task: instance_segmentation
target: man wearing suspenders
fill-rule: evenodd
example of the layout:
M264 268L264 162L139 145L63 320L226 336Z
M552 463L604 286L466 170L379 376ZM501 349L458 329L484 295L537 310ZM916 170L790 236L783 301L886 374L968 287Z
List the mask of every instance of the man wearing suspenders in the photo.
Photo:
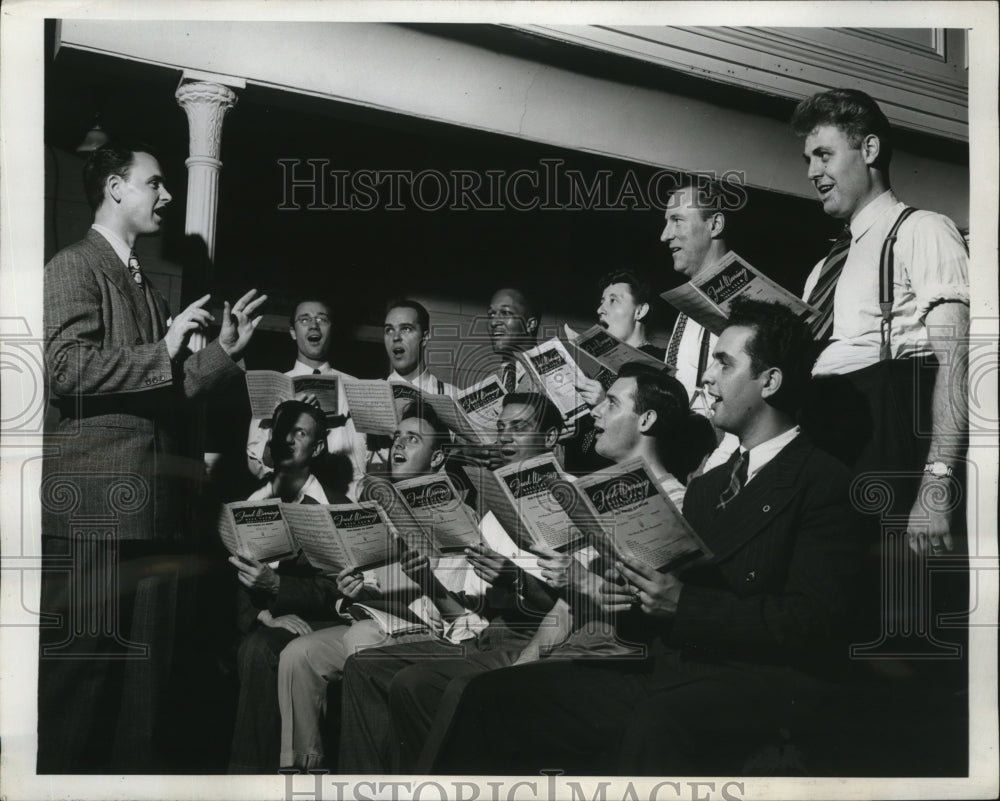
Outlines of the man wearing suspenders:
M969 608L968 544L964 511L965 454L968 419L969 278L967 245L952 221L939 213L909 208L893 194L888 180L893 138L888 121L872 98L856 90L835 89L802 101L792 117L792 128L803 138L807 173L827 214L846 224L829 255L814 268L806 283L803 297L822 312L812 328L821 351L815 364L812 397L802 422L804 430L854 467L852 498L879 533L865 581L858 589L881 612L879 626L851 646L851 657L873 678L886 671L887 659L905 661L901 674L917 678L921 696L942 688L954 710L934 724L942 747L960 748L966 734L964 693L968 682L966 630L947 622Z
M396 385L394 391L400 413L412 398L408 397L405 385L409 385L426 394L446 394L454 397L458 391L455 387L434 375L426 365L426 347L430 334L430 318L427 309L419 302L409 299L395 299L387 303L384 321L384 346L392 370L386 379ZM368 472L387 472L389 453L389 440L384 437L368 436Z
M890 189L891 130L887 119L872 98L859 91L835 89L802 101L791 120L796 133L805 137L804 155L809 180L813 183L825 212L847 226L828 257L815 266L805 285L804 298L823 312L813 330L822 345L813 375L844 375L871 402L872 436L854 463L856 474L871 471L922 471L920 483L900 492L897 503L909 503L908 545L916 552L936 554L954 550L955 545L951 528L954 504L925 504L919 497L949 487L964 455L967 420L967 342L969 326L968 254L964 240L951 220L934 212L909 209ZM924 406L913 420L914 400L920 398Z

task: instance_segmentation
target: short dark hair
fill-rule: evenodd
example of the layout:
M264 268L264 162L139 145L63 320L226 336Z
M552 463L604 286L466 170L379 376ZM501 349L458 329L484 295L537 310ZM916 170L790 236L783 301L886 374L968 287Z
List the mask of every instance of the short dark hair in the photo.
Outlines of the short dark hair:
M726 207L726 197L719 181L705 174L695 173L680 174L675 187L670 192L671 196L684 189L692 189L692 196L695 205L700 211L704 220L717 213L728 214L732 211Z
M767 400L770 406L793 416L798 413L817 353L812 334L805 322L786 306L776 303L739 298L732 302L727 327L738 326L753 329L753 334L745 345L755 375L759 375L764 369L777 368L782 371L782 384L778 392Z
M314 295L304 295L295 299L292 306L289 315L289 323L290 327L294 327L298 308L301 304L311 302L323 305L331 318L331 323L335 315L332 303L322 297Z
M541 393L533 392L513 392L503 396L502 405L505 409L509 404L517 404L529 406L533 411L536 425L538 432L546 432L552 429L560 430L563 426L563 418L559 411L549 398Z
M418 323L422 332L428 333L430 329L430 316L428 310L420 303L414 300L406 298L398 298L388 302L385 307L384 315L388 315L390 311L396 308L407 308L416 311Z
M450 440L450 431L432 407L425 403L411 402L404 409L400 417L400 422L410 419L418 419L427 423L433 429L435 443L440 444Z
M317 426L317 441L325 439L327 427L324 412L317 406L298 400L289 400L283 402L276 408L272 417L272 431L276 431L288 421L288 424L295 422L301 414L305 414L312 418Z
M524 309L524 319L526 320L533 317L539 320L541 313L537 298L534 294L518 286L504 285L494 290L493 294L505 290L518 293L520 295Z
M656 421L646 434L654 438L657 455L668 471L683 483L689 473L699 465L707 452L704 448L704 441L686 435L697 415L691 411L688 392L680 381L663 370L643 362L628 362L619 369L618 378L635 378L636 386L633 404L635 413L640 415L648 411L656 412Z
M808 136L816 127L830 124L843 132L852 148L859 148L864 137L873 133L880 139L879 155L875 163L876 167L887 172L892 156L892 131L890 123L874 99L862 91L842 88L838 88L816 94L800 102L793 113L791 124L794 131L800 137Z
M659 437L661 431L666 431L685 418L690 408L690 403L687 391L678 379L670 375L664 370L642 362L629 362L622 365L618 373L618 378L635 378L636 388L633 405L637 415L654 410L657 414L657 420L649 434Z
M691 411L685 421L676 428L669 447L661 456L664 465L670 473L682 483L687 484L687 476L698 468L706 457L716 449L717 445L716 431L709 419L701 414Z
M644 303L651 303L652 294L649 283L636 272L629 269L615 269L605 274L600 280L598 287L601 292L612 284L622 283L628 285L634 303L638 305Z
M108 142L90 154L83 165L83 187L88 204L93 212L103 204L105 183L112 174L127 179L129 171L134 161L135 154L140 152L148 154L159 161L157 151L146 143L126 141Z

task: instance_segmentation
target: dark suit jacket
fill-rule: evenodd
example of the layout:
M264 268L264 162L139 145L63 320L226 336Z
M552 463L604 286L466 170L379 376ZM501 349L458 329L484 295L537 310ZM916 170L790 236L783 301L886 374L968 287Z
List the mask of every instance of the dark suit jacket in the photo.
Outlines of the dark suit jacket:
M723 465L692 481L686 492L683 513L714 553L709 563L690 568L680 576L684 584L674 619L653 634L649 618L645 622L647 638L658 638L670 649L682 649L690 658L712 661L794 666L825 671L846 658L846 639L851 626L857 578L862 568L867 539L849 500L850 473L845 466L799 436L774 457L724 510L717 509L719 497L730 480L730 467Z
M181 529L182 512L203 472L201 455L184 450L193 425L190 401L242 372L215 341L195 355L185 351L171 363L163 337L167 329L168 309L164 299L148 280L140 288L104 237L92 228L83 240L59 252L44 268L45 355L51 401L59 413L59 423L47 432L48 449L42 491L43 535L68 536L72 526L71 518L98 517L110 522L110 529L119 540L171 539L189 533Z

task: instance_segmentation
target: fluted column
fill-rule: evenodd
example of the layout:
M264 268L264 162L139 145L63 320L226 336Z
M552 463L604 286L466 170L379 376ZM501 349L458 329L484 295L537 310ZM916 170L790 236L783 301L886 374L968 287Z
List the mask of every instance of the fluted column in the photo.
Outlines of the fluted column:
M205 81L191 81L180 85L175 94L178 103L187 114L189 125L189 156L185 162L188 169L188 182L185 233L201 237L204 241L209 259L214 259L219 173L223 163L219 158L223 120L227 111L235 105L237 97L233 90L221 84Z

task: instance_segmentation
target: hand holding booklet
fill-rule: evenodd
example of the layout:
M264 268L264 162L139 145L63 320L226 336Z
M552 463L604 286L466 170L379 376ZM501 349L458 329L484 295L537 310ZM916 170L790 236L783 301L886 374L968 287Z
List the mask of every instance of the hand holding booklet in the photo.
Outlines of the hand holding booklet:
M805 322L810 322L819 312L757 270L731 250L712 267L705 270L683 285L665 292L660 296L673 306L715 334L721 334L727 323L732 302L739 296L761 301L776 302L788 307Z
M394 560L397 554L396 530L377 504L370 502L328 505L308 504L289 504L272 499L225 504L219 520L220 538L232 554L247 553L259 561L271 561L292 556L301 549L311 564L323 572L338 573L346 567L363 570L383 565Z

